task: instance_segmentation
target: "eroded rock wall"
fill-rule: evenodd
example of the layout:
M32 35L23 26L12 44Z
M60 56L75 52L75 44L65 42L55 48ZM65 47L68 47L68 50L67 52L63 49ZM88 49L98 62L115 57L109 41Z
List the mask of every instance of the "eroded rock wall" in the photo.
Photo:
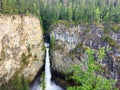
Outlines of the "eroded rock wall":
M12 76L16 74L20 75L24 75L26 79L33 80L35 76L39 70L43 65L44 51L42 50L43 40L43 36L40 24L39 19L33 16L13 15L1 15L0 18L0 83L5 82L7 82Z
M104 67L108 72L104 74L107 78L119 79L120 73L119 69L120 65L119 60L120 62L120 32L115 32L115 28L116 26L119 31L120 27L120 24L114 24L100 23L99 25L89 24L80 24L76 25L68 23L63 23L59 22L51 27L52 32L51 33L51 37L54 37L55 41L55 45L52 47L50 55L51 55L51 61L53 70L64 73L68 70L71 65L78 64L82 62L80 61L87 60L87 56L85 53L86 49L89 48L94 49L95 51L96 60L97 60L98 50L103 47L105 47L106 57L101 61L99 61Z

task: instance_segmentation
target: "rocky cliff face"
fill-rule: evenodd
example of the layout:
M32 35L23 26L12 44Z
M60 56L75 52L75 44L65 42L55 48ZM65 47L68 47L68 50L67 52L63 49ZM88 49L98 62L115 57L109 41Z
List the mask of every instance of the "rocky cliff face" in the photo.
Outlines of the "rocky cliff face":
M120 24L113 24L115 23L110 24L102 23L98 25L90 24L80 24L76 25L69 23L60 22L56 24L54 24L51 28L52 32L51 33L51 37L54 37L55 41L55 45L54 46L51 50L51 61L53 70L58 71L64 73L68 70L71 65L77 64L81 63L82 60L87 60L87 56L85 53L86 49L89 48L94 49L95 51L96 60L97 58L98 50L103 47L105 47L106 55L106 56L102 61L98 61L104 66L104 68L108 70L106 74L105 72L105 76L108 78L119 79L120 73L119 68L120 70L120 62L119 64L120 58L120 31L119 33L120 28Z
M27 79L32 80L33 80L35 76L41 67L42 67L43 63L43 59L44 51L42 51L43 39L43 37L41 27L39 21L39 19L35 17L31 16L27 16L11 15L12 16L6 15L1 15L0 18L0 84L3 82L8 81L12 76L16 74L20 75L24 75Z

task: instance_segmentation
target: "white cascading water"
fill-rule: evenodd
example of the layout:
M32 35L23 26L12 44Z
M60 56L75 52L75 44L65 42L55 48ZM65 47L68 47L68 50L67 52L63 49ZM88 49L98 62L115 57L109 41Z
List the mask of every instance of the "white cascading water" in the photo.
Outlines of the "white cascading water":
M64 90L62 88L58 86L53 82L51 80L51 74L50 65L49 52L49 47L48 49L49 45L50 44L45 44L46 48L46 53L45 66L45 82L46 86L45 84L45 90ZM37 80L36 83L35 81L30 89L31 90L42 90L42 89L39 82Z
M46 56L45 69L45 78L46 90L49 89L49 88L51 84L51 73L50 66L49 53L49 48L46 48Z

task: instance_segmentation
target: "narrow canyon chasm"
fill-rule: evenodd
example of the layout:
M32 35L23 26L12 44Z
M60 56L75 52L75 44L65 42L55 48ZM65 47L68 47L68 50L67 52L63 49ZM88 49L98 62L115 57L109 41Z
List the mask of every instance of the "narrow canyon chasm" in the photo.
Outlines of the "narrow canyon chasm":
M108 23L110 24L103 22L99 23L99 25L91 24L87 24L81 23L77 25L72 24L74 23L62 21L61 22L57 22L50 27L50 33L45 33L43 36L42 27L38 18L34 16L30 15L31 16L17 15L1 15L0 18L0 85L9 82L10 79L16 75L19 77L24 76L26 80L28 80L30 84L30 88L35 87L32 85L36 85L39 86L41 78L42 78L42 72L45 71L45 56L46 58L44 42L48 42L51 45L49 49L50 67L52 76L51 80L54 81L55 85L59 85L60 86L65 90L67 86L74 85L71 81L67 81L65 77L66 77L66 73L69 69L71 65L78 65L83 61L87 60L87 56L85 52L87 48L90 48L95 50L95 54L94 55L97 61L98 54L98 50L104 46L106 55L100 62L102 65L106 70L106 72L102 73L102 75L109 79L112 79L117 80L117 85L119 88L120 84L120 66L119 62L120 58L120 33L114 31L114 27L116 27L120 28L120 24L112 23ZM51 42L54 41L53 45L52 46ZM30 89L33 90L38 90L36 89Z
M0 0L0 90L120 90L120 0Z

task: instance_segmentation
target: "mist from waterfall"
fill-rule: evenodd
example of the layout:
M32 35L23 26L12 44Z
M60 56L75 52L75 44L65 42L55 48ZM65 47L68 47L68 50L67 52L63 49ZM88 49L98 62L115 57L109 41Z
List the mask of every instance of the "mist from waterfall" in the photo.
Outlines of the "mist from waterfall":
M46 48L46 53L45 66L45 90L64 90L59 86L55 84L55 83L51 81L51 72L50 65L49 52L49 48ZM31 87L30 90L42 90L42 87L40 85L40 80L38 79L37 78Z

